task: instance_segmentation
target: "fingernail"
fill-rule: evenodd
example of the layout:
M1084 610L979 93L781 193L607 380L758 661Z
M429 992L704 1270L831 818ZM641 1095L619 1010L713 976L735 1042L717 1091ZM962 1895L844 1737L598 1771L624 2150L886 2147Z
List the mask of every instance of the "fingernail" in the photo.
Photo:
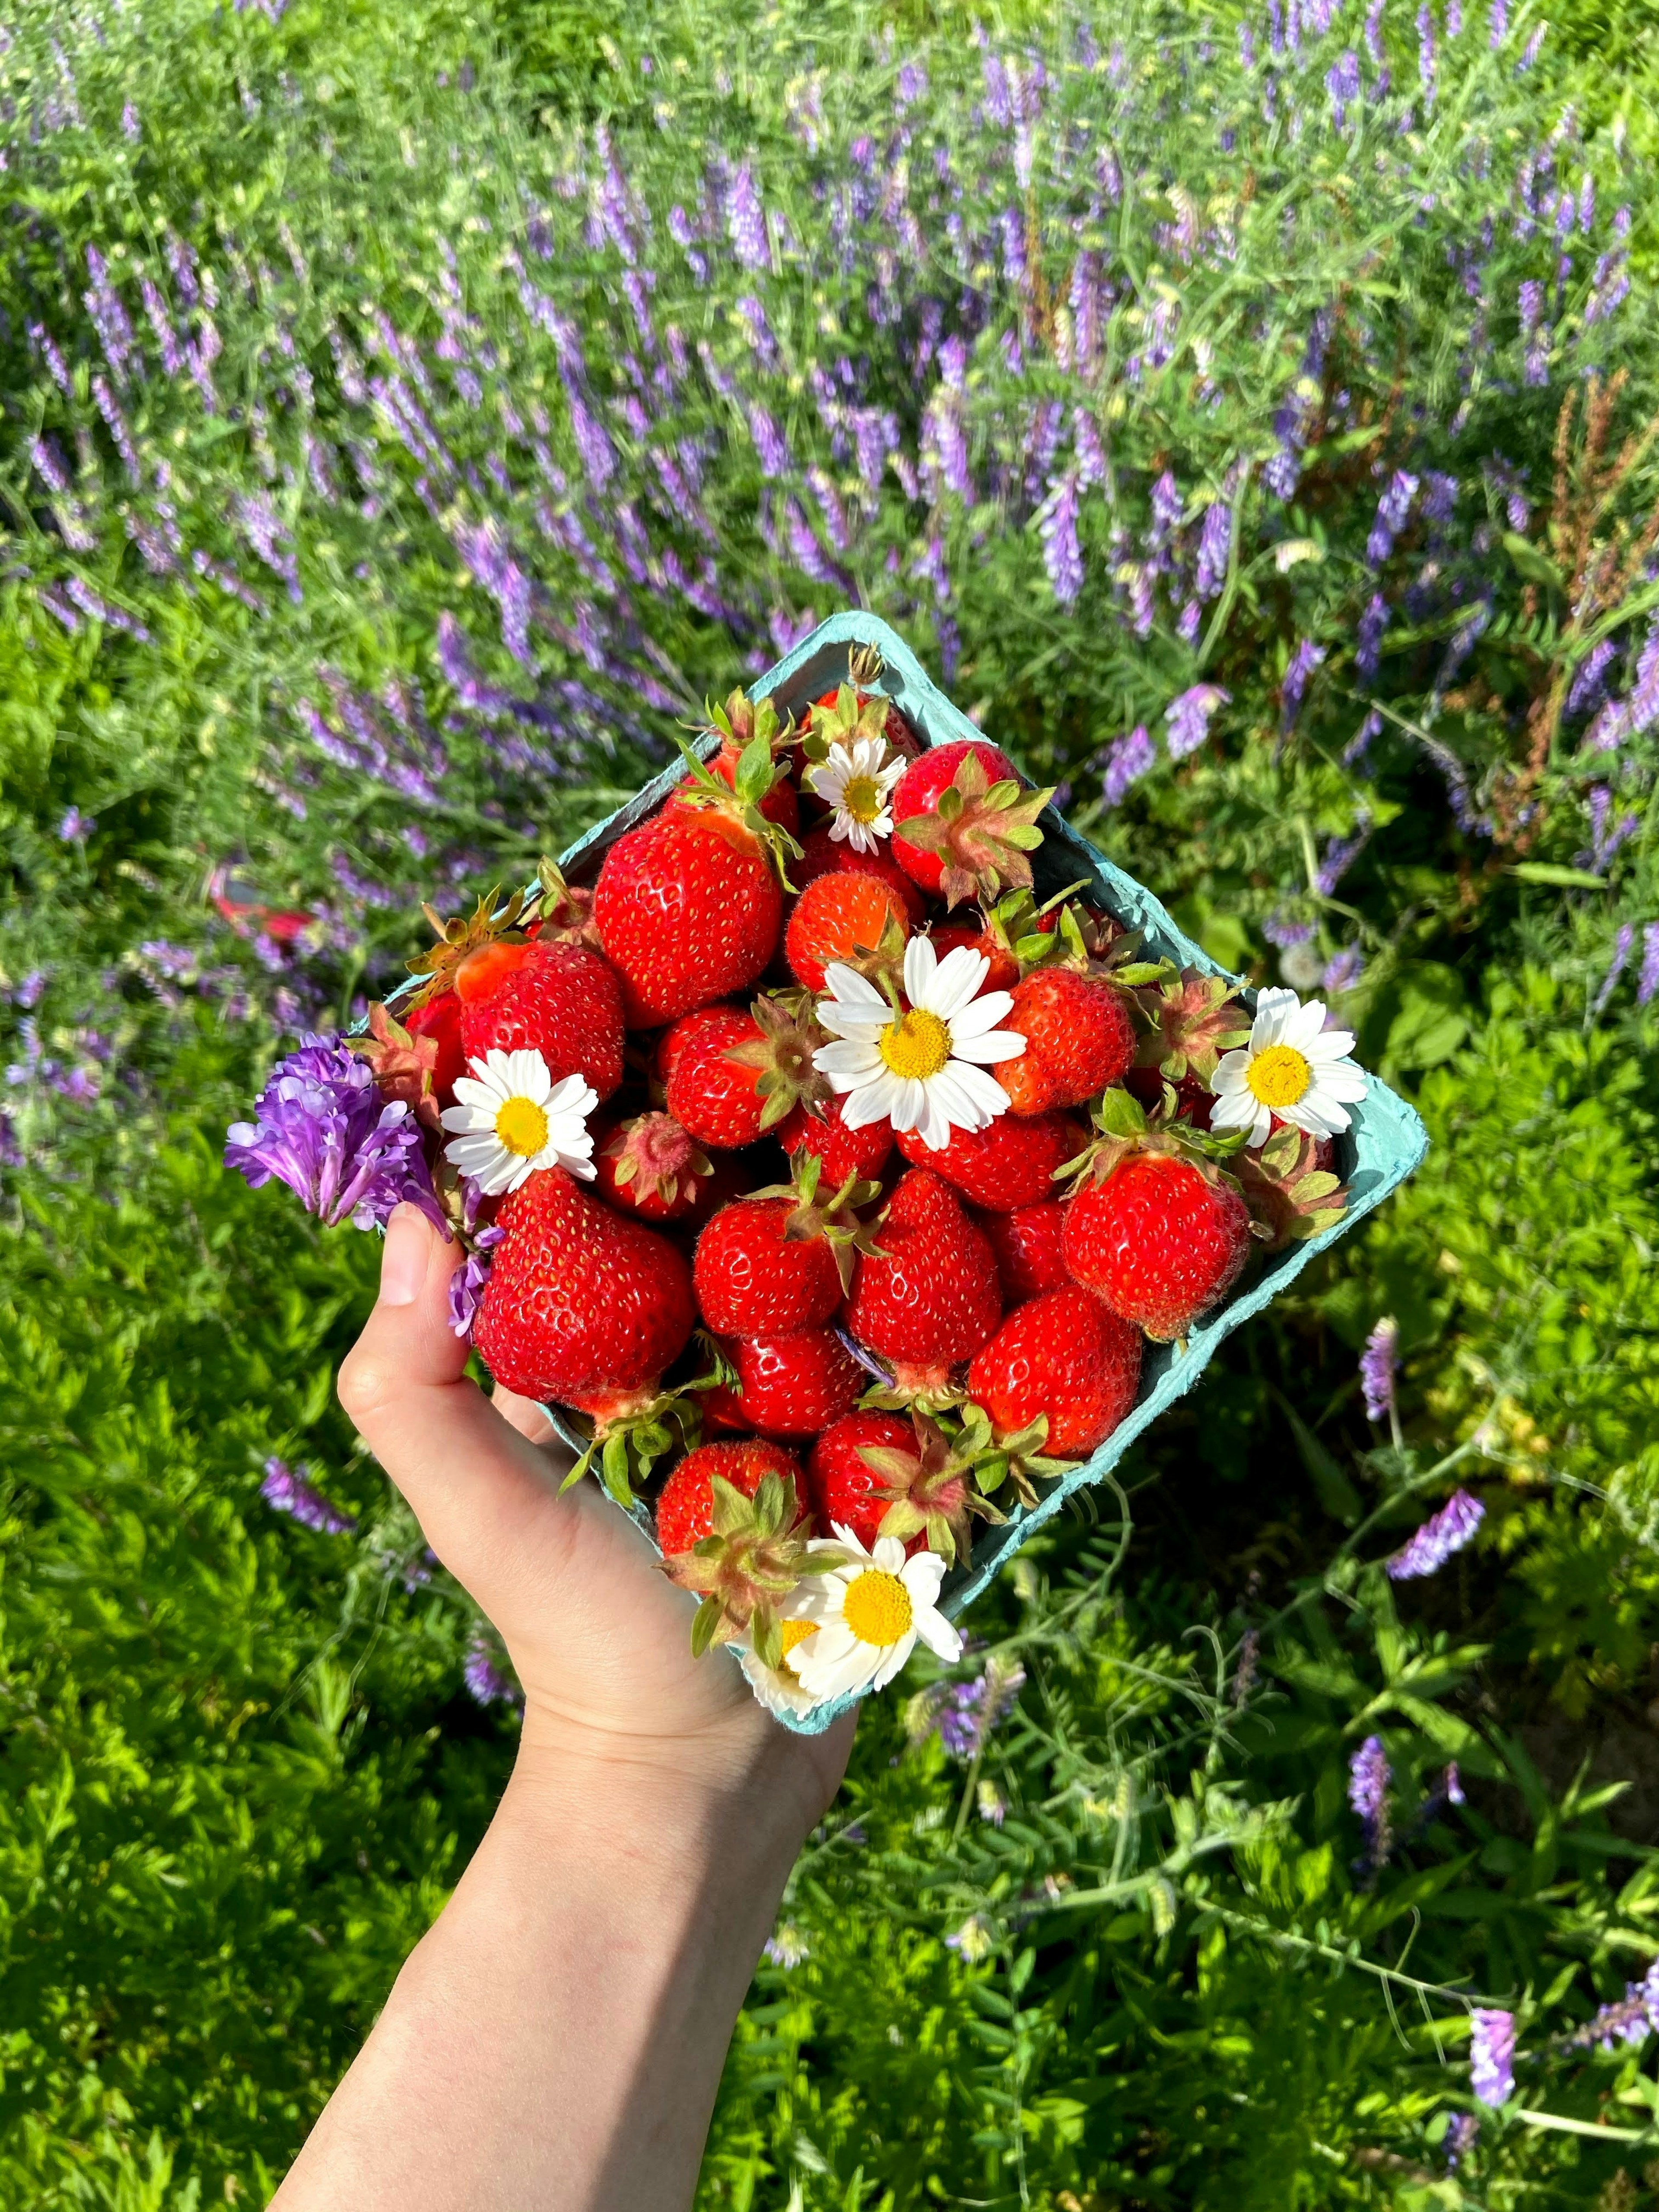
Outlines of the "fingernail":
M415 1205L403 1201L393 1211L387 1223L384 1243L379 1303L390 1306L404 1306L414 1302L423 1284L428 1264L429 1230L425 1218Z

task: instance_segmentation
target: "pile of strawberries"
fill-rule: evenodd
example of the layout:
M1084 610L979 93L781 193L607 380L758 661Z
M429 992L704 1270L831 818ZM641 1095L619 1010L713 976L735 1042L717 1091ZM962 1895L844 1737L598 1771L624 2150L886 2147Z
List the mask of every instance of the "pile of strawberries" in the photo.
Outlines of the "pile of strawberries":
M874 684L879 665L855 655L848 680L812 703L800 724L738 693L709 717L720 742L653 816L615 840L590 890L544 864L538 891L439 927L411 996L375 1013L366 1050L385 1090L415 1102L430 1129L469 1070L496 1054L538 1054L550 1076L591 1086L592 1178L549 1165L491 1200L434 1159L439 1195L474 1257L476 1351L500 1384L587 1416L603 1479L627 1500L654 1487L655 1529L670 1572L704 1596L696 1638L744 1640L773 1657L809 1539L840 1529L965 1560L974 1518L1001 1519L997 1492L1032 1501L1044 1480L1095 1451L1136 1402L1145 1340L1174 1341L1232 1288L1252 1250L1326 1224L1342 1204L1326 1145L1286 1127L1255 1153L1208 1131L1209 1078L1251 1022L1226 982L1153 959L1109 913L1066 893L1038 904L1030 863L1044 804L995 745L975 739L926 749ZM932 1016L907 1007L907 947L926 934L939 968L961 947L984 963L979 991L1007 994L999 1028L1018 1054L985 1068L1000 1110L932 1146L916 1128L860 1118L822 1061L847 971L881 994L893 1021L880 1049L900 1079L927 1068ZM836 808L816 795L836 767Z

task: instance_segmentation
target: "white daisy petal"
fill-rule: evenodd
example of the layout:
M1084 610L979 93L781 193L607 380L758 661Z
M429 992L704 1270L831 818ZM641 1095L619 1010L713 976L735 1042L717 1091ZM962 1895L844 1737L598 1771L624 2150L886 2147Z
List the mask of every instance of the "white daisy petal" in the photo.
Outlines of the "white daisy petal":
M500 1102L501 1093L494 1086L469 1076L457 1078L453 1086L456 1101L492 1115Z
M871 1688L878 1691L884 1687L903 1668L915 1648L918 1632L914 1628L894 1645L888 1648L871 1679Z
M938 971L937 956L930 940L924 936L913 936L906 945L902 971L904 992L913 1006L922 1007L930 1012L937 1011L929 1004L929 995Z
M1012 994L1002 990L985 994L950 1017L953 1039L983 1034L993 1029L1007 1015L1012 1006Z
M927 1011L953 1024L958 1018L971 1018L972 1005L990 969L988 958L967 945L952 948L937 965L925 1000L912 994L914 1003L925 1004Z
M1368 1079L1364 1069L1352 1061L1345 1060L1316 1070L1314 1091L1317 1095L1349 1103L1358 1103L1368 1095Z
M1210 1126L1212 1131L1246 1127L1252 1125L1258 1111L1257 1103L1251 1094L1241 1085L1224 1096L1218 1095L1211 1109Z
M884 1018L890 1018L888 1003L880 990L860 972L840 962L831 962L825 966L825 981L831 996L849 1010L860 1007L866 1007Z
M962 1656L963 1640L958 1632L936 1608L917 1607L915 1616L915 1632L939 1658L952 1663Z
M1347 1057L1351 1054L1355 1039L1352 1032L1339 1030L1327 1030L1302 1047L1305 1057L1316 1064L1334 1062Z
M1028 1041L1022 1033L1014 1031L994 1030L981 1036L957 1041L953 1031L953 1050L957 1060L994 1065L1021 1057L1028 1048Z
M896 1537L878 1535L870 1550L870 1556L876 1567L890 1575L902 1576L905 1565L905 1547Z
M1219 1060L1212 1088L1218 1092L1243 1086L1251 1056L1249 1048L1236 1048L1227 1051Z
M1268 1108L1263 1105L1258 1107L1253 1128L1247 1140L1248 1149L1258 1149L1265 1144L1271 1132L1272 1115Z
M1311 1001L1291 1012L1286 1020L1282 1033L1282 1040L1306 1054L1309 1046L1322 1031L1326 1017L1326 1008L1321 1001Z
M857 1085L857 1079L830 1078L833 1087L845 1094L842 1116L844 1127L854 1130L888 1120L895 1128L910 1126L895 1118L900 1108L902 1089L900 1080L884 1068L878 1077L867 1084Z

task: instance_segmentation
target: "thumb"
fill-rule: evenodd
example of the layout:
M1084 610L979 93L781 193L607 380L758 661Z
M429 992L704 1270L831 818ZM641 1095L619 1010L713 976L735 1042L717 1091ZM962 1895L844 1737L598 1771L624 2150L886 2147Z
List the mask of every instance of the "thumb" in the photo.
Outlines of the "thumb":
M448 1325L449 1279L463 1255L416 1206L404 1202L393 1210L386 1228L379 1299L338 1376L340 1402L369 1448L410 1506L435 1553L498 1623L529 1590L519 1589L532 1556L540 1559L537 1584L544 1595L549 1533L564 1534L573 1516L559 1498L547 1455L503 1417L465 1373L469 1350ZM532 1530L541 1541L526 1544Z

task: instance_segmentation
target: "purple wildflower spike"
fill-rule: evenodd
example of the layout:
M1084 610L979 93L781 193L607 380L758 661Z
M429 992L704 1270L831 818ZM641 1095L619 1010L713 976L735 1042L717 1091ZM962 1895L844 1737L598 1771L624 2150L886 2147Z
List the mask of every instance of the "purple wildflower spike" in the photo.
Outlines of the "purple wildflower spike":
M1484 2104L1496 2110L1506 2103L1514 2092L1513 2061L1516 2025L1512 2013L1497 2008L1477 2008L1471 2014L1470 2069L1472 2092Z
M1199 749L1206 740L1210 720L1218 705L1231 703L1231 694L1221 686L1200 683L1178 696L1165 710L1170 757L1178 761Z
M1138 725L1127 734L1114 741L1108 750L1103 781L1103 793L1107 805L1117 805L1133 783L1152 769L1156 762L1155 748L1145 725Z
M1395 1582L1431 1576L1473 1538L1486 1514L1485 1505L1461 1487L1442 1509L1427 1520L1387 1563L1387 1576Z
M1360 1359L1359 1372L1366 1417L1376 1423L1393 1419L1395 1408L1395 1380L1398 1366L1398 1323L1390 1316L1378 1320L1367 1339Z
M266 1461L259 1493L270 1505L315 1532L333 1534L351 1534L358 1525L355 1516L343 1513L329 1500L302 1468L293 1468L274 1455Z

